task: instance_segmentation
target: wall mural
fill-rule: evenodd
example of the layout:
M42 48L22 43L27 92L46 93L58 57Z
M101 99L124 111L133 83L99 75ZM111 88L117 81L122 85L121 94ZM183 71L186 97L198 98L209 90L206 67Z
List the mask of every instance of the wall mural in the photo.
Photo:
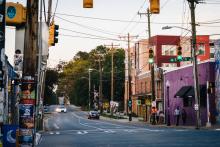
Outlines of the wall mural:
M217 123L220 124L220 40L217 40L215 43L215 64L216 62L215 69L215 76L216 74L215 81L215 90L216 94L215 92L216 96L216 111L217 109L216 117Z

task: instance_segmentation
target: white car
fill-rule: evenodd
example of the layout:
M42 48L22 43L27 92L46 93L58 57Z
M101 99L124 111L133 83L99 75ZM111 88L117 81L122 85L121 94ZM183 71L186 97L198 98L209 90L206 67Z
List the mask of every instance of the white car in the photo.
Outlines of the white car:
M67 111L66 107L64 106L58 106L60 107L56 108L56 112L62 112L66 113Z

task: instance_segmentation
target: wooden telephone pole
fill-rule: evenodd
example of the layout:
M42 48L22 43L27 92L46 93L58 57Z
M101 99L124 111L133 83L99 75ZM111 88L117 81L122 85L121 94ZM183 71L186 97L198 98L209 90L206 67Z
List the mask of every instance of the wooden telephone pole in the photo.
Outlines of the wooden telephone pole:
M155 62L151 63L151 86L152 98L151 96L153 102L154 100L155 102L155 84L154 80L155 82L154 71L154 63ZM148 19L148 45L150 50L151 44L151 32L150 17L150 13L151 15L149 8L147 9L147 13L139 13L139 12L137 13L141 16L142 15L147 15Z
M191 18L192 34L192 49L193 65L193 70L194 84L195 100L195 104L196 118L196 129L200 129L201 124L200 107L200 93L198 77L197 61L196 48L196 31L195 14L195 5L202 1L203 0L188 0L190 9L191 11Z
M111 67L112 65L111 70L111 100L113 103L114 99L114 53L117 51L113 48L118 46L120 45L114 45L113 43L110 45L105 45L107 48L107 46L111 46L110 52L111 54L111 59L112 57L111 62ZM113 112L111 108L110 111L111 109L111 114L113 114Z
M36 120L38 119L37 114L33 112L35 110L36 106L36 89L37 63L37 52L39 47L38 40L38 14L39 0L27 0L27 11L26 24L25 33L24 50L23 73L21 89L22 96L20 100L20 102L19 111L23 112L24 109L29 109L30 113L29 116L25 116L24 113L20 113L19 116L19 122L20 134L21 138L25 138L28 135L22 132L23 129L28 129L31 134L27 134L30 136L31 135L33 139L31 144L29 145L33 146L35 145L36 125ZM21 147L24 143L25 145L25 140L20 140L20 143ZM26 122L30 122L28 126L24 123ZM32 130L35 129L35 131Z
M128 112L129 114L129 121L133 120L132 119L132 115L131 117L132 111L132 101L131 94L132 96L131 81L131 59L130 55L131 57L130 46L130 39L135 37L136 38L139 36L130 36L129 32L127 36L118 36L121 38L126 38L128 42L128 85L127 83L128 91L128 104L127 106L129 110Z
M35 77L35 75L37 68L35 67L37 67L36 63L37 59L36 55L38 46L38 9L39 1L37 0L27 0L27 16L26 27L25 36L24 51L24 55L23 70L23 74L24 76L28 76Z

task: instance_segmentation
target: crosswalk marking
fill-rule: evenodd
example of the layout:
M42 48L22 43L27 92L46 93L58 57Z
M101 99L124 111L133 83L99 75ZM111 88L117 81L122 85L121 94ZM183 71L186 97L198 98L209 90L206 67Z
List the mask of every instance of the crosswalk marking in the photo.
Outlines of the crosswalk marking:
M81 135L89 133L86 131L81 131L83 132L79 131L78 130L77 134L81 134Z
M82 135L94 133L110 133L108 134L115 133L132 133L149 132L163 132L167 130L159 129L150 129L146 128L132 129L134 128L130 129L113 129L115 128L111 129L102 129L98 128L100 129L88 130L75 130L69 131L71 130L67 131L59 131L49 132L50 135L56 134L57 135L65 133L70 134L75 134ZM174 129L172 130L168 130L170 131L183 132L188 131L190 130L184 129ZM215 129L216 131L220 131L220 129Z
M115 131L111 130L106 130L103 132L108 133L115 133Z
M58 135L61 133L59 132L54 133Z

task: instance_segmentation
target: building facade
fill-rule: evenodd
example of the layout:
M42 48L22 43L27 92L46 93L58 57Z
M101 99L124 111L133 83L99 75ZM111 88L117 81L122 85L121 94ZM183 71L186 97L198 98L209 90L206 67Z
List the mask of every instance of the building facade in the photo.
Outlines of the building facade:
M182 47L182 57L191 57L191 41L190 37L172 36L160 35L156 35L158 36L153 36L150 40L150 45L148 39L141 40L135 44L135 46L131 48L130 54L132 66L131 75L131 81L132 91L131 95L132 101L132 112L139 116L144 118L144 120L149 121L150 119L150 113L152 102L151 83L152 85L151 76L151 67L148 61L149 59L149 48L152 48L154 52L154 65L155 69L154 73L155 77L154 81L155 85L155 91L156 103L157 107L160 111L165 112L164 99L164 79L163 75L164 71L171 69L175 69L178 67L187 65L192 63L189 61L180 62L176 60L171 60L177 58L177 47L180 46ZM209 36L197 36L197 40L198 48L203 51L198 56L199 61L203 61L210 58ZM128 88L129 83L127 79L125 85L125 111L127 112ZM126 78L126 80L128 76L128 72Z
M180 107L180 111L185 110L187 115L186 124L187 125L195 125L196 123L196 116L194 108L195 101L194 92L194 86L193 69L192 65L187 65L189 66L182 67L174 70L168 71L164 73L164 83L169 83L169 85L164 84L165 90L165 110L166 118L169 118L166 116L170 115L170 119L171 125L174 125L176 122L174 114L174 110L178 107ZM214 73L215 66L215 62L209 60L198 64L198 75L200 91L200 107L201 119L202 125L205 125L207 121L207 91L206 87L207 81L210 82L214 82L215 80L215 71ZM210 119L212 123L215 123L215 115L216 109L215 102L215 97L214 93L210 93L212 94L209 94L209 98L210 110L209 108L210 115ZM182 124L182 120L180 120L180 124Z

